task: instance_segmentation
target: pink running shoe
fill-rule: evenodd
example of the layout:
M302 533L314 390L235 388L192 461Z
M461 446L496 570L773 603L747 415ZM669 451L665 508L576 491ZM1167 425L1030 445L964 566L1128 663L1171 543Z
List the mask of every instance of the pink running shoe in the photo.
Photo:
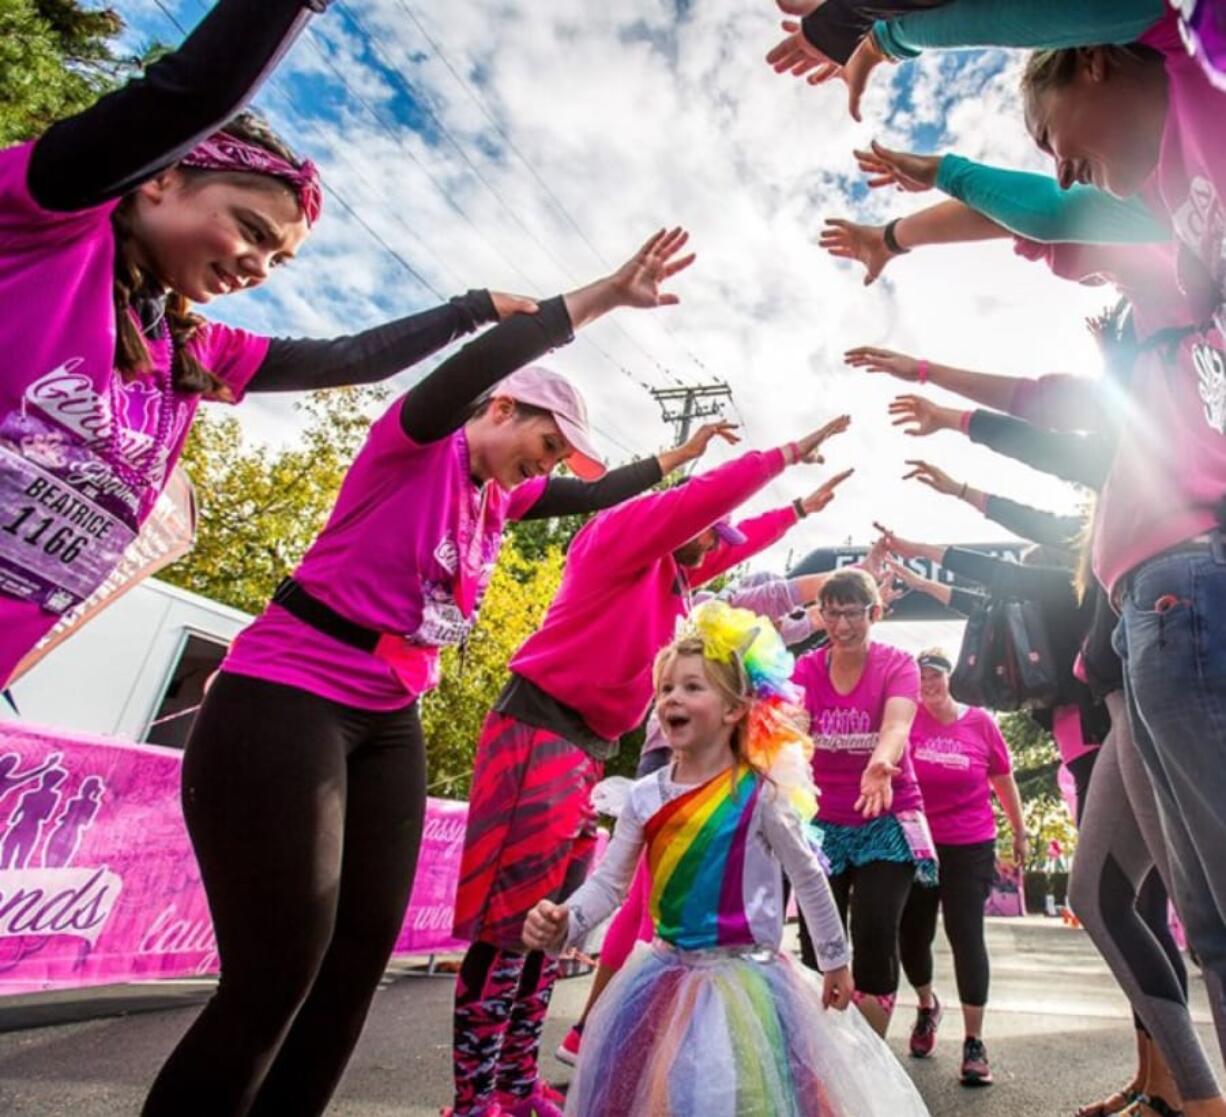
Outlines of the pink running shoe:
M559 1061L568 1066L574 1067L577 1063L581 1046L582 1034L577 1028L572 1026L555 1052L555 1056Z
M918 1008L915 1022L911 1032L909 1046L910 1056L917 1058L925 1058L930 1056L935 1048L937 1040L937 1030L943 1014L939 999L934 995L932 1008Z
M528 1098L515 1100L507 1099L504 1103L501 1112L504 1117L565 1117L561 1107L565 1100L564 1095L539 1079L532 1093Z

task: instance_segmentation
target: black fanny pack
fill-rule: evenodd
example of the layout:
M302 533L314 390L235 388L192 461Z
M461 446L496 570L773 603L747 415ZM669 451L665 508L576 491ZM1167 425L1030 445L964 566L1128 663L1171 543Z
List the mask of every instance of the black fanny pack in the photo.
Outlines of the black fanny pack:
M349 620L311 594L291 577L287 577L282 580L273 594L272 601L308 625L343 643L362 651L373 653L384 633Z

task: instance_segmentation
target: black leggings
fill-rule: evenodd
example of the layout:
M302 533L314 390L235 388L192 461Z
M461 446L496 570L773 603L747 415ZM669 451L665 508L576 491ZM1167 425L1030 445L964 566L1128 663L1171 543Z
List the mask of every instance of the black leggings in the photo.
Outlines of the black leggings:
M910 984L917 989L931 984L933 977L932 943L935 936L938 906L942 914L945 933L952 951L959 1000L965 1006L982 1007L987 1003L989 980L989 962L984 933L984 913L995 872L995 841L962 845L936 845L939 864L939 884L935 889L914 884L902 916L899 940L902 966Z
M223 672L212 687L190 734L183 765L183 808L212 913L222 970L217 991L170 1056L144 1105L144 1117L310 1117L323 1113L353 1050L402 923L418 857L425 805L424 745L416 705L389 712L366 711L336 703L298 689Z
M915 864L908 862L875 861L861 866L852 866L829 880L845 929L850 921L853 978L857 991L876 996L888 996L896 993L899 977L898 935L900 920L915 874ZM803 963L815 971L818 967L808 930L802 915L799 925L801 953Z

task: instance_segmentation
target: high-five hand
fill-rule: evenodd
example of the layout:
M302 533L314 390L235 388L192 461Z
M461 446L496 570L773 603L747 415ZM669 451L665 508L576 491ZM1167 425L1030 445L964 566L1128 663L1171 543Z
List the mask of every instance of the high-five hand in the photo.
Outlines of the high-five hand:
M694 263L697 254L678 255L688 242L689 234L682 228L676 227L670 230L661 229L646 241L642 247L612 275L611 281L617 293L620 305L642 308L676 305L680 300L676 294L660 290L663 283Z
M888 406L889 415L895 416L891 425L904 428L904 434L916 437L924 437L942 430L956 430L960 425L962 413L954 408L942 407L921 396L907 394L895 398Z
M807 514L811 515L822 511L835 497L837 488L854 473L854 468L850 468L829 479L816 489L801 500L802 506Z

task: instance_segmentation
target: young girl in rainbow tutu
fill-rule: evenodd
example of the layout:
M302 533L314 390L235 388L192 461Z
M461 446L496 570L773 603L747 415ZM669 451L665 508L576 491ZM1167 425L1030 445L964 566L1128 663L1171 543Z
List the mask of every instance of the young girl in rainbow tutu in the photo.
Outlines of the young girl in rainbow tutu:
M929 1112L892 1054L856 1011L846 1013L853 991L846 940L829 887L803 826L817 810L800 696L789 682L793 662L769 620L715 601L700 606L655 663L656 711L673 752L673 763L632 785L605 858L594 875L562 906L543 900L528 916L523 935L528 948L557 952L579 941L622 902L644 849L652 881L650 910L657 935L652 945L641 945L592 1012L565 1112L583 1117L901 1117ZM821 982L781 952L784 908L780 865L787 872L810 929L824 976Z

